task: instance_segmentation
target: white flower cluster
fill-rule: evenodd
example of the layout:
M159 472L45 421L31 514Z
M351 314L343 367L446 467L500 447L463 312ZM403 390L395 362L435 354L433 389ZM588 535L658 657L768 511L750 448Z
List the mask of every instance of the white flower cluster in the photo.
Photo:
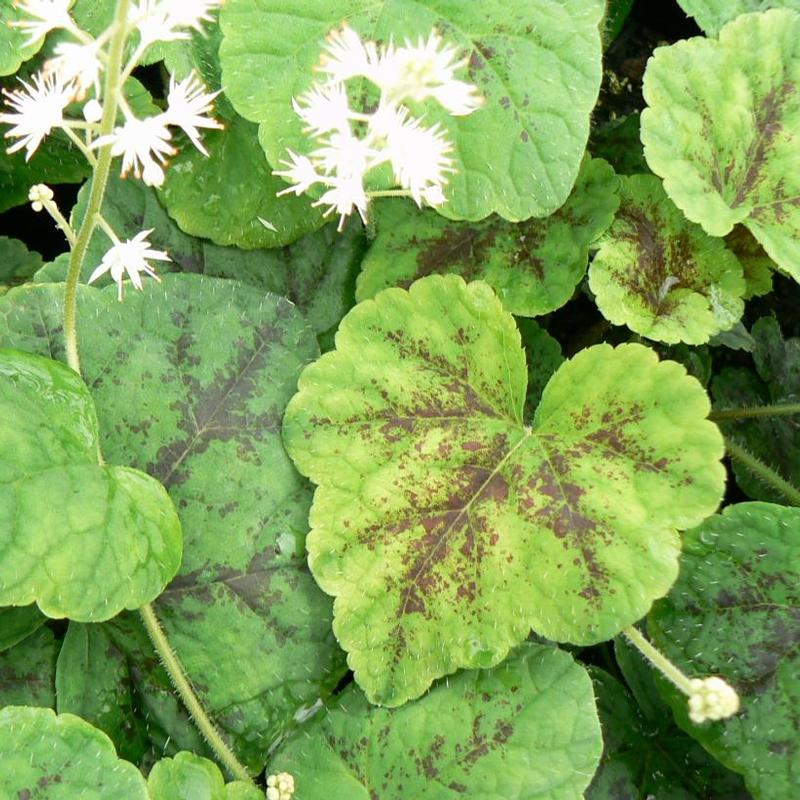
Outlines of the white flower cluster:
M725 719L733 715L739 710L740 704L738 695L733 687L720 677L712 676L704 679L695 678L690 680L691 692L688 699L689 716L692 721L699 724L708 720L715 721Z
M267 779L266 800L291 800L295 790L295 785L293 775L283 772L275 775L270 775Z
M364 42L352 28L346 25L330 34L318 69L328 77L293 102L294 109L305 124L305 131L317 140L318 147L307 156L288 151L289 159L282 162L286 169L274 172L294 184L278 194L301 194L317 183L327 189L314 205L326 206L325 216L335 211L340 215L340 230L346 217L356 209L364 220L370 195L364 185L366 173L388 162L402 191L390 193L411 196L418 205L438 206L445 201L443 189L449 173L453 171L452 146L443 129L437 124L426 126L403 104L409 101L420 102L432 97L452 115L469 115L481 105L482 99L475 86L455 78L455 72L466 64L466 59L459 59L456 48L446 44L435 30L427 39L397 47L390 44L380 50L374 42ZM361 113L350 108L346 83L355 78L367 78L380 92L376 108L372 113Z
M120 87L116 100L124 118L124 123L105 136L96 136L102 114L101 78L107 59L106 51L112 28L94 38L78 27L69 15L70 0L20 0L16 6L27 16L13 24L27 32L29 44L35 42L52 30L66 30L76 41L59 43L41 72L33 75L30 82L20 81L23 88L4 92L10 112L0 113L0 122L12 125L4 136L17 140L7 148L10 154L24 148L29 160L45 137L55 129L62 129L87 156L96 149L110 143L113 155L122 155L122 176L131 171L149 185L162 185L164 178L163 165L167 156L174 153L169 126L181 127L197 147L205 153L198 135L198 128L221 128L220 124L208 116L216 93L208 93L193 72L181 82L171 81L166 112L141 120L134 115ZM141 0L133 3L128 15L129 32L138 34L138 43L122 73L123 83L147 47L154 42L189 37L188 29L197 28L210 17L210 11L220 5L223 0ZM64 117L70 103L85 101L90 90L93 95L82 107L82 120Z
M15 140L7 149L9 154L25 148L27 161L52 130L62 130L93 166L96 162L95 150L108 145L112 156L122 156L121 173L124 178L130 171L148 185L161 186L165 178L163 167L167 158L176 152L171 142L171 127L182 129L197 149L208 155L200 139L200 129L221 128L221 124L209 116L217 92L209 93L193 71L181 82L171 77L165 111L140 119L133 112L123 92L125 82L148 47L155 42L189 38L191 29L199 30L223 0L134 0L128 11L123 39L132 43L132 52L121 68L113 100L121 118L101 124L104 116L103 77L109 60L109 43L120 32L115 24L95 38L78 27L68 12L73 0L17 0L16 7L25 16L12 24L28 34L27 44L35 43L52 30L64 30L75 40L58 43L41 71L33 75L29 82L21 80L22 88L4 92L9 110L0 113L0 121L11 126L4 137ZM158 279L148 260L170 261L166 253L152 248L146 237L153 231L144 231L122 243L101 217L100 222L113 244L92 274L89 283L108 271L117 283L119 299L123 297L123 282L126 274L137 289L142 289L141 272ZM69 227L54 205L52 190L41 184L31 189L30 200L35 211L46 207L62 229ZM69 105L82 104L79 116L66 116Z

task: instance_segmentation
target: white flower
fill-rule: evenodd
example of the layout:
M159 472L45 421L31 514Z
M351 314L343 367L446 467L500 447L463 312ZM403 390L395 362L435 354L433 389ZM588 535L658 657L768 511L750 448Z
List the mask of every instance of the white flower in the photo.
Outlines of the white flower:
M94 98L85 103L83 107L82 112L85 120L90 123L96 123L102 118L103 110L101 104Z
M54 49L55 56L46 61L43 70L46 75L56 73L64 85L73 81L76 89L74 99L82 100L89 88L95 88L95 94L99 94L100 84L99 78L102 70L102 64L99 58L100 43L94 41L87 44L68 42L61 42Z
M315 86L300 97L298 101L293 98L292 102L295 113L307 124L305 130L314 136L318 136L333 131L344 131L350 129L350 122L351 112L345 87L342 83L332 83L324 85Z
M716 721L730 717L739 710L739 698L735 690L726 681L716 676L703 679L691 679L690 684L692 690L688 700L689 716L692 721L699 724L709 720Z
M317 149L311 153L311 159L314 164L319 166L325 174L341 177L356 177L361 181L367 171L374 165L379 154L370 144L367 140L358 138L348 129L344 131L337 131L329 135L323 142L323 146Z
M384 151L389 160L398 183L409 191L415 202L421 207L424 198L436 198L439 205L443 198L442 188L446 181L446 173L453 171L453 161L447 156L453 148L438 124L428 128L422 126L417 118L411 117L405 107L395 108L387 107L385 113L375 115L376 125L380 125L380 132L385 138Z
M298 155L291 150L287 150L291 161L283 160L282 164L286 165L289 169L272 172L276 175L289 179L294 185L288 187L277 193L278 197L292 192L299 196L314 184L326 180L317 171L315 166L308 157Z
M123 289L124 275L128 275L135 288L141 291L143 287L140 273L144 273L161 282L147 260L170 261L169 256L164 251L152 250L146 237L154 230L150 229L139 233L132 239L121 242L117 241L104 255L99 266L93 271L88 281L90 284L106 272L110 272L112 279L118 284L118 300L123 300Z
M32 77L33 85L20 80L25 90L2 91L8 99L8 104L16 112L0 114L0 121L13 126L4 136L21 139L8 148L7 152L12 153L24 147L28 161L46 135L50 133L53 128L61 126L64 122L63 115L64 110L71 100L75 90L73 84L65 84L55 75L44 76L39 72Z
M330 76L330 80L335 83L343 82L355 76L371 77L377 68L379 60L375 44L371 42L364 43L356 32L345 23L341 28L330 32L326 39L325 51L321 56L318 70Z
M175 150L169 143L171 135L163 120L163 114L141 120L131 117L121 127L117 127L112 134L99 137L92 143L91 148L97 148L110 143L113 156L123 155L121 174L124 178L132 168L136 178L142 178L145 184L151 186L161 186L164 180L164 171L160 165L165 163L167 156L174 154Z
M211 11L222 5L223 0L140 0L131 6L128 16L129 21L137 28L140 36L140 45L144 47L156 41L169 41L190 38L186 29L201 30L202 23L212 21Z
M395 48L390 44L381 56L378 68L373 79L391 102L400 103L408 99L420 102L432 96L452 115L468 115L482 105L483 99L474 85L454 78L455 71L467 65L467 59L457 59L458 52L455 47L446 44L434 29L425 42L420 38L415 46L407 40L403 47Z
M28 194L28 200L31 202L33 211L38 212L42 210L45 204L53 199L54 195L52 189L45 184L36 184L31 187Z
M316 206L329 206L323 213L325 217L335 211L340 215L338 230L343 230L345 218L351 214L354 208L358 210L360 216L365 223L368 203L368 199L361 179L356 176L332 177L326 181L331 187L323 194L321 198L311 205Z
M291 800L295 790L295 785L293 775L283 772L276 775L269 775L267 781L266 800Z
M10 25L27 31L29 36L26 45L35 43L52 30L61 28L72 29L74 25L69 15L69 9L72 4L72 0L22 0L16 3L16 8L33 19L12 21Z
M195 146L203 155L209 156L199 137L198 128L209 128L222 129L222 124L210 117L206 116L212 109L212 101L220 92L206 92L205 87L193 70L182 82L176 82L174 76L170 78L170 86L167 100L168 104L167 110L161 115L162 123L181 127Z

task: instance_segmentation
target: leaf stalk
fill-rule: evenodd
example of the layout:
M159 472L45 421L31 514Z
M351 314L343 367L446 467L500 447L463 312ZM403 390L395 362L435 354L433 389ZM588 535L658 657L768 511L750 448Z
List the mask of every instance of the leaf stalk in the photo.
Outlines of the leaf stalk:
M241 764L210 719L195 692L155 613L153 606L148 603L139 608L139 612L150 639L186 708L203 736L233 778L253 784L252 778L245 767Z

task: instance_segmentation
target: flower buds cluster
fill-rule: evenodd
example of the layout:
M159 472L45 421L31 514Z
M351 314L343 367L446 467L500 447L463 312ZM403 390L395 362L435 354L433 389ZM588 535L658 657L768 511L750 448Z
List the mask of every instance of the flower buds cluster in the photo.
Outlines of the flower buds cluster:
M715 721L725 719L737 713L740 705L738 693L724 680L716 675L702 679L695 678L690 680L691 692L688 698L689 716L692 721L699 724L708 720Z
M291 800L295 790L295 785L293 775L283 772L275 775L270 775L267 779L266 800Z
M286 169L274 172L294 184L278 194L301 194L317 183L327 188L315 205L327 206L325 215L335 211L340 215L340 227L355 208L364 220L370 195L365 188L365 175L377 167L388 163L403 194L411 196L418 205L438 206L445 201L444 189L447 174L453 171L452 148L444 130L437 124L426 126L404 104L433 98L452 115L468 115L483 103L475 86L455 78L455 72L467 62L457 58L457 49L444 43L436 30L415 45L408 41L401 48L390 44L380 50L374 42L364 42L353 29L346 25L329 35L319 68L327 77L293 102L294 109L305 124L305 130L319 145L307 156L288 151L289 159L282 162ZM350 108L347 81L366 78L380 91L377 105L373 113L361 113Z

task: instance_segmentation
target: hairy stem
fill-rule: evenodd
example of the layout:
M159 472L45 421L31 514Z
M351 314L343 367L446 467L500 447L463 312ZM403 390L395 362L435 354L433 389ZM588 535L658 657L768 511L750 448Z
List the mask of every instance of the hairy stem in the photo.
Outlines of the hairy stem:
M64 330L67 364L80 374L80 363L78 347L76 322L77 286L90 240L96 225L96 218L101 209L112 160L111 145L101 146L93 172L91 188L84 218L78 231L71 251L64 295ZM114 31L110 40L103 98L103 114L100 124L99 136L112 133L116 118L123 52L127 36L127 17L130 0L118 0L114 21Z
M738 461L754 474L781 494L794 506L800 506L800 491L746 449L735 442L730 437L725 437L725 446L728 453L732 458Z
M662 653L656 648L633 626L629 626L621 631L625 636L640 653L682 692L688 696L692 694L690 679Z
M253 783L252 779L244 766L240 763L231 749L211 721L194 691L178 658L171 646L151 604L144 604L139 610L143 623L158 654L178 693L198 728L221 762L235 779Z
M716 422L720 421L759 417L785 416L796 414L800 414L800 404L778 404L776 405L766 405L717 410L713 411L709 416L710 420Z

